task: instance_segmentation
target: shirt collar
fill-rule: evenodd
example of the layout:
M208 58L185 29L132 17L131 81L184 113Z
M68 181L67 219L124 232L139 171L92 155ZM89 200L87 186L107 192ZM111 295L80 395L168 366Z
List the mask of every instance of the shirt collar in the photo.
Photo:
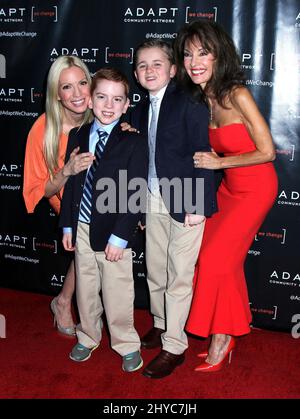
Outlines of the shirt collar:
M117 124L119 121L119 119L115 120L115 121L108 125L103 125L96 119L95 118L92 127L92 133L97 131L100 128L101 131L106 131L109 135L113 129Z
M156 95L151 95L150 93L149 97L149 101L150 100L155 97L160 101L163 97L168 85L168 84L165 86L161 89L160 89Z

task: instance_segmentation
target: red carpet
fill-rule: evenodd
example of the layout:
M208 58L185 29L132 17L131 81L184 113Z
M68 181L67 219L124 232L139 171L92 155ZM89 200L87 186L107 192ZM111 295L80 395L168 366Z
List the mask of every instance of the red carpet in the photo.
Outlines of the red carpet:
M238 340L237 348L233 355L232 364L221 371L211 374L194 373L193 369L199 362L196 353L207 347L207 342L189 337L190 347L186 354L186 362L175 370L174 375L158 380L153 380L143 377L139 371L129 374L121 371L121 358L110 349L106 331L101 346L93 354L90 360L81 364L69 360L68 355L76 340L58 334L52 326L52 319L49 307L51 297L6 289L0 289L0 313L6 317L6 338L0 338L0 398L129 398L188 398L193 399L216 398L300 398L300 388L299 339L294 339L287 333L253 330L251 334ZM136 327L141 335L151 326L151 317L147 311L136 310ZM142 351L145 364L156 354L157 350Z

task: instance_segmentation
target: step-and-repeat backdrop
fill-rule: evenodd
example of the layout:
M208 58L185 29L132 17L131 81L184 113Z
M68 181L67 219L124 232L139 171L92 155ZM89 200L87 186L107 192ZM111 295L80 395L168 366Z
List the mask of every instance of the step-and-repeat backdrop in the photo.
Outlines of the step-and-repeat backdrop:
M254 326L270 329L290 331L300 317L300 276L299 215L300 197L299 142L300 18L300 0L150 0L89 0L85 2L73 0L0 0L0 126L1 143L0 174L1 191L0 224L0 286L51 294L59 293L70 259L61 246L61 237L57 228L57 218L46 201L41 201L33 215L27 215L22 197L23 165L26 138L30 127L43 110L45 77L51 63L60 55L74 54L84 60L92 73L103 66L117 66L127 74L131 82L131 107L136 106L143 94L135 83L132 73L133 49L144 39L161 39L172 42L178 30L184 23L203 18L217 21L232 35L241 54L242 64L247 76L247 83L270 126L276 146L277 156L275 163L279 177L279 191L276 203L255 237L246 261L246 270ZM147 293L144 258L143 233L138 233L134 256L134 265L137 307L147 307Z

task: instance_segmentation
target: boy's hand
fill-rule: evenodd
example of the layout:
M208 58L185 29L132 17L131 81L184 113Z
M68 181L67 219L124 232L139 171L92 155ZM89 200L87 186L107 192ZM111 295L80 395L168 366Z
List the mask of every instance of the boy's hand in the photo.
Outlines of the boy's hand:
M64 233L63 235L62 242L65 250L68 251L74 251L75 247L73 246L72 245L72 233Z
M200 224L205 221L206 217L202 215L194 214L186 214L185 217L184 223L184 227L189 226L199 225Z
M146 225L143 225L140 220L138 223L138 227L143 231L146 227Z
M129 123L125 122L123 122L119 125L121 126L121 130L124 131L136 132L139 133L139 132L136 128L132 127Z
M112 245L113 244L108 243L105 249L106 260L113 262L116 261L116 262L121 259L122 259L123 255L124 249L120 247Z

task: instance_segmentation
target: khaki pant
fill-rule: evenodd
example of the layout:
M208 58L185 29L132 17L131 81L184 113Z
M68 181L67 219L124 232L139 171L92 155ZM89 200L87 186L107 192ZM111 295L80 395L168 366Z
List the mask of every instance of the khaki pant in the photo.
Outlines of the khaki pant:
M89 348L90 348L100 343L102 335L101 326L101 316L104 309L105 312L111 339L111 345L114 350L122 356L140 349L140 339L134 327L134 284L132 268L132 254L131 249L125 249L122 259L117 262L106 261L104 252L96 252L91 249L89 238L89 225L79 222L78 227L75 252L76 281L76 293L77 301L80 317L80 324L77 329L78 342ZM99 294L101 290L102 294L102 301Z
M166 330L162 337L163 349L175 354L182 354L188 346L187 336L184 331L185 324L188 316L192 297L192 285L195 267L202 239L205 221L199 225L185 227L170 216L160 195L154 195L149 192L148 199L148 210L146 218L146 251L147 279L149 287L151 312L154 317L154 327Z

